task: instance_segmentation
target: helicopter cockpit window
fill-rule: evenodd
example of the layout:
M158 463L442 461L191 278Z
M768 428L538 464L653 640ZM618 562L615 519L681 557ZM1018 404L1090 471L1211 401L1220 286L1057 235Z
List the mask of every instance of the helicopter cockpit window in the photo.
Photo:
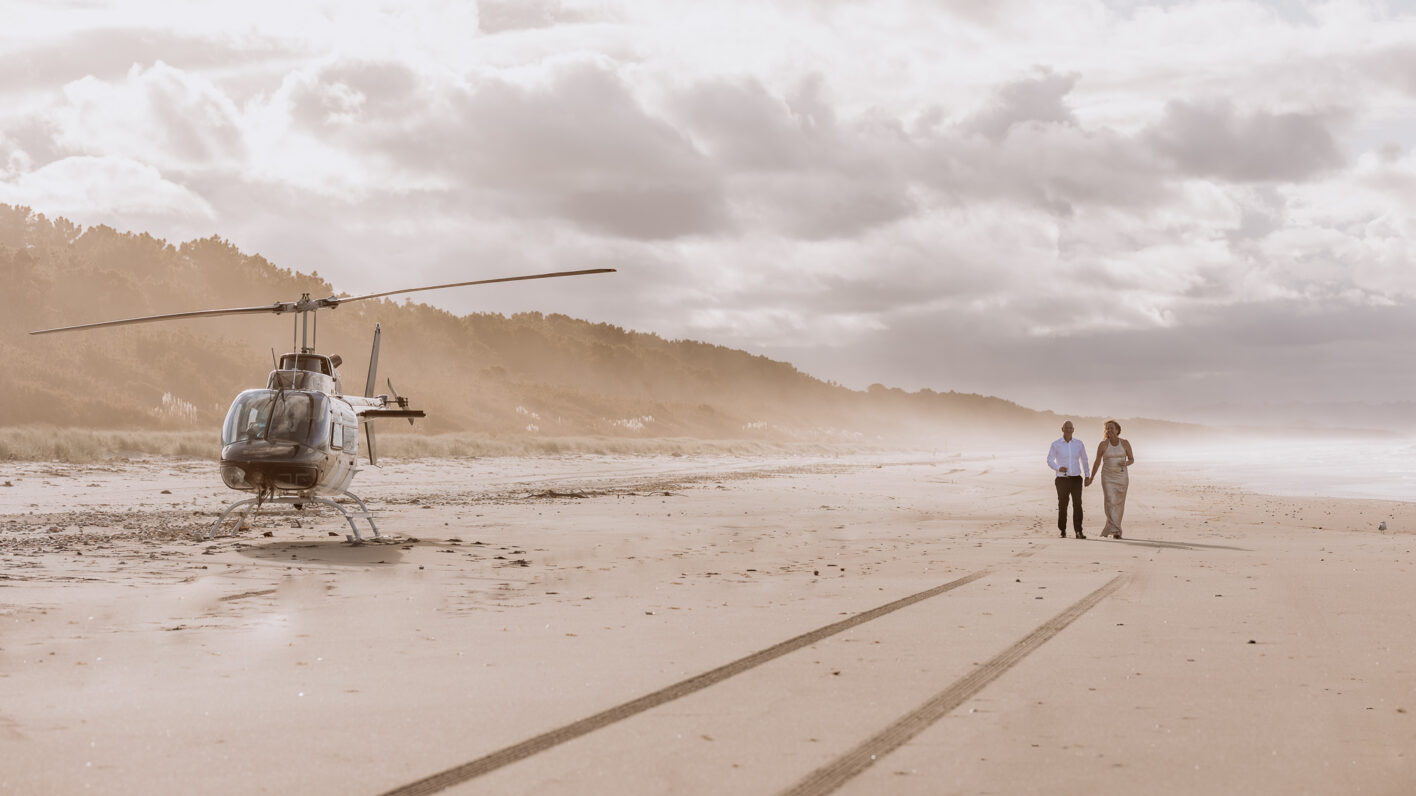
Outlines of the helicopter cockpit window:
M308 445L319 448L326 443L327 413L322 394L293 391L249 390L238 396L228 414L223 431L223 445L244 441L261 440Z

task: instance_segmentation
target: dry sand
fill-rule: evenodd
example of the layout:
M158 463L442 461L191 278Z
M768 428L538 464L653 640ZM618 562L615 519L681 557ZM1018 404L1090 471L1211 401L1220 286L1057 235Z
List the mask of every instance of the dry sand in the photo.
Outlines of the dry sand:
M583 457L402 462L363 473L355 484L379 515L385 542L348 545L344 521L327 509L298 517L282 507L259 516L252 530L206 542L195 538L231 498L207 462L152 460L100 466L10 465L0 471L0 792L7 793L671 793L1411 793L1416 786L1416 503L1265 497L1199 482L1172 467L1134 468L1125 541L1057 539L1051 483L1040 454L1015 459L917 456L760 460L696 457ZM1092 536L1101 529L1099 485L1085 495Z

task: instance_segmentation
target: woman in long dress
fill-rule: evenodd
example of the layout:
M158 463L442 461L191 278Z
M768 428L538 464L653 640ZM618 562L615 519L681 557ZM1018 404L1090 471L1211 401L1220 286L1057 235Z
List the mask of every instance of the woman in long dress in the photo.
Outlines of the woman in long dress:
M1092 476L1086 479L1085 485L1090 486L1093 479L1099 474L1102 482L1106 525L1100 536L1122 538L1122 523L1129 480L1127 468L1135 461L1129 441L1120 437L1121 427L1116 420L1106 420L1105 425L1105 438L1100 442L1095 459L1097 467Z

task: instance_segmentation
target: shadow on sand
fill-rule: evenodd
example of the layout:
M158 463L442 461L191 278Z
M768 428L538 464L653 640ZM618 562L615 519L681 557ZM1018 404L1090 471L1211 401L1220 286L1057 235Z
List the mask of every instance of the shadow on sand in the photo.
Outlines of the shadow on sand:
M400 563L403 557L403 548L415 544L406 540L394 541L377 541L354 544L341 540L330 539L310 542L281 541L245 546L238 550L239 554L251 558L275 562L301 561L313 564L340 566L366 566L389 565Z

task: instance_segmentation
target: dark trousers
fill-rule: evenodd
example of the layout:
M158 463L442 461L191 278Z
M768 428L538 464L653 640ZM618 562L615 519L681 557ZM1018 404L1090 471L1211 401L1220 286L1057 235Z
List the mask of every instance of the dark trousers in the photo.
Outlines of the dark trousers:
M1083 512L1082 499L1084 480L1082 476L1056 477L1055 482L1058 500L1058 525L1059 531L1066 532L1066 516L1069 497L1072 503L1073 531L1079 533L1083 531Z

